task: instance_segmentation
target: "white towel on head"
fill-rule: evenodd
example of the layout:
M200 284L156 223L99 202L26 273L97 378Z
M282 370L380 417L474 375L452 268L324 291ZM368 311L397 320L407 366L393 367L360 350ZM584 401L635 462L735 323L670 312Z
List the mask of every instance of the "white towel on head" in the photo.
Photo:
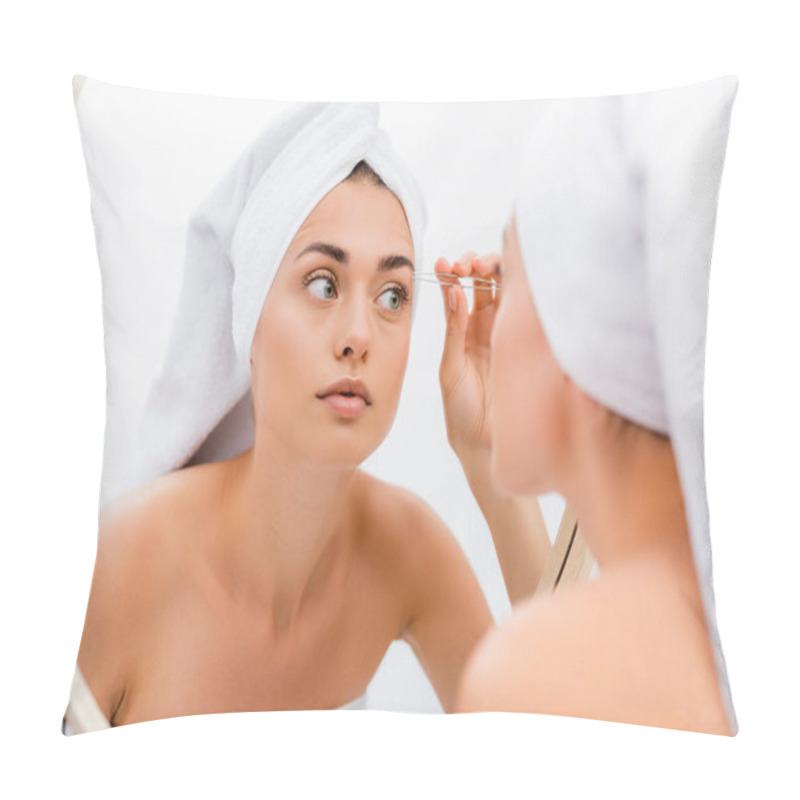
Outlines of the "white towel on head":
M734 733L737 727L715 616L704 467L703 391L708 279L720 182L732 107L738 83L732 76L682 88L638 95L549 102L544 108L533 129L515 209L518 238L533 297L547 340L560 367L582 390L622 416L669 436L675 453L688 520L691 541L722 694Z
M308 103L289 110L271 124L244 153L194 213L188 231L182 287L163 365L149 392L135 443L136 451L130 483L133 487L186 464L222 421L237 411L244 419L251 415L248 400L250 385L249 350L263 304L278 267L295 234L316 205L364 159L402 203L412 236L416 264L421 263L422 239L427 215L419 188L378 125L378 103ZM252 442L252 428L238 434L237 449L243 449L243 438Z

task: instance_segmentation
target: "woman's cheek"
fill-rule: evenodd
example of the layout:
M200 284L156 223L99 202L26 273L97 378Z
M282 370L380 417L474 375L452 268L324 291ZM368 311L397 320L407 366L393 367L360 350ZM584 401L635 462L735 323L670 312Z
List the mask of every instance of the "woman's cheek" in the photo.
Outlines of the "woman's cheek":
M528 493L538 485L538 457L542 449L540 426L546 413L546 388L542 383L542 372L533 327L524 307L514 306L503 308L502 304L498 311L492 336L492 349L490 367L490 390L492 398L492 436L496 451L493 455L495 477L509 492Z

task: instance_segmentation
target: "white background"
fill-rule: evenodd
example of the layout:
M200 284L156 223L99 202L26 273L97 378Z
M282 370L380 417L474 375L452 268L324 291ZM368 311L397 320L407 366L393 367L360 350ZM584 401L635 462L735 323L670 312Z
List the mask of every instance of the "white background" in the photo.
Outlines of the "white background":
M0 783L12 796L150 794L313 796L343 791L356 796L625 796L797 796L798 630L798 427L798 201L797 42L787 3L761 2L746 13L722 2L515 4L498 0L474 9L466 3L273 3L170 4L162 0L129 6L107 3L36 4L3 15L0 33L4 101L0 137L3 266L0 286L3 464L0 510L3 724ZM88 190L72 104L72 73L151 89L273 99L490 100L610 94L658 89L734 73L740 78L722 184L711 278L706 385L707 472L718 620L741 732L732 739L580 720L519 715L421 716L381 712L260 714L170 720L65 740L58 728L85 609L95 544L84 532L95 529L102 455L105 396L100 279L88 209Z

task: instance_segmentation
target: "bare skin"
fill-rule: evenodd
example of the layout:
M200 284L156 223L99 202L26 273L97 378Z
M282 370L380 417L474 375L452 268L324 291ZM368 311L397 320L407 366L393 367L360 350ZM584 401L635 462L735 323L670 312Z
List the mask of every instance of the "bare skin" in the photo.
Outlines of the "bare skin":
M114 502L101 516L97 558L78 663L102 711L113 725L188 714L286 709L336 708L362 694L391 642L400 638L411 644L447 712L453 710L458 679L469 653L493 621L480 587L454 537L421 498L369 476L358 467L387 435L395 416L409 349L411 307L401 299L413 292L413 244L401 204L387 188L356 180L339 183L312 211L289 246L267 296L250 350L255 436L253 447L231 460L179 469ZM356 417L343 415L323 397L325 388L346 377L362 380L372 399Z
M491 462L489 473L497 491L528 497L554 490L562 493L577 514L600 569L597 580L565 588L546 598L525 599L506 623L489 633L470 658L455 703L458 711L504 710L566 715L729 735L731 731L719 688L691 550L683 500L670 440L622 420L581 391L561 370L551 352L538 319L524 270L513 215L506 232L502 262L502 291L489 339L491 354L486 392L490 402ZM497 257L469 260L461 273L489 276L498 269Z
M205 465L175 472L132 495L102 519L97 563L78 662L104 713L114 725L189 714L259 710L336 708L364 692L392 640L404 640L413 646L446 711L452 710L457 679L469 653L492 622L479 586L455 540L433 511L417 497L358 471L345 501L340 523L321 548L291 619L275 619L278 605L265 569L252 568L252 585L242 579L241 569L221 552L220 532L228 526L225 498L238 470L246 469L246 455L221 464Z

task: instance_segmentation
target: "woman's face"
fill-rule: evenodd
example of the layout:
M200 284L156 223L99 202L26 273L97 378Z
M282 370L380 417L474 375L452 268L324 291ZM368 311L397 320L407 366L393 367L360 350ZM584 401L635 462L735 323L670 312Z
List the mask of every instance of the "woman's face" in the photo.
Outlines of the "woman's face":
M566 377L553 356L538 318L519 248L514 214L504 233L502 264L502 288L499 293L499 303L492 329L489 388L491 398L492 470L495 479L504 491L516 494L537 494L555 489L557 468L566 438Z
M414 284L414 255L412 238L401 202L386 188L361 180L346 180L335 187L319 202L298 231L283 258L265 302L251 346L251 370L257 432L265 425L292 450L333 466L355 466L362 462L387 435L395 416L408 357ZM335 387L337 382L353 378L358 385Z

